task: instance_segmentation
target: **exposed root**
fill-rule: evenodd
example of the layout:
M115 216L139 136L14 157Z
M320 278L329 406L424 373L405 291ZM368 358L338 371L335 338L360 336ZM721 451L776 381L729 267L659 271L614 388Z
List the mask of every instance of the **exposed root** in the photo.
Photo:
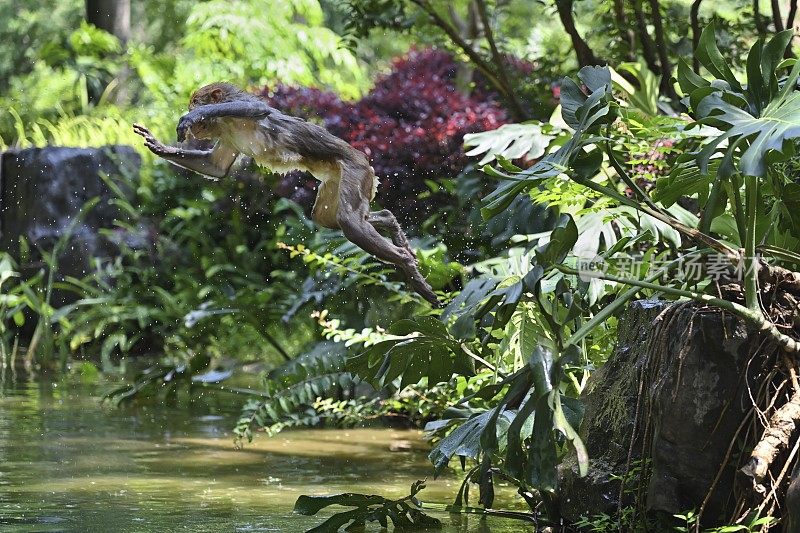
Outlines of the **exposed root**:
M775 411L771 417L761 439L754 449L747 464L740 470L752 479L759 484L766 476L771 465L780 452L787 448L800 420L800 392L795 391L788 402Z

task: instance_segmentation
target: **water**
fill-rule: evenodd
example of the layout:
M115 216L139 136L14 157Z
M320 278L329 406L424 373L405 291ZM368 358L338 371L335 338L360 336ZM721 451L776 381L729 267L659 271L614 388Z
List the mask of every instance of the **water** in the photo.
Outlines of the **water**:
M417 431L388 429L308 430L285 432L272 439L260 435L242 450L236 450L229 431L236 418L238 399L213 396L177 408L164 405L120 409L98 402L98 388L66 382L35 381L6 375L0 382L0 531L41 532L140 532L207 531L256 532L277 531L300 532L321 522L325 516L307 517L291 514L298 495L349 492L377 493L391 497L405 497L412 482L432 475L426 456L428 446ZM500 533L534 530L521 521L433 513L445 523L444 531ZM421 496L425 502L451 503L460 481L455 472L430 483ZM502 498L504 504L515 505L509 489ZM390 447L408 450L393 453Z

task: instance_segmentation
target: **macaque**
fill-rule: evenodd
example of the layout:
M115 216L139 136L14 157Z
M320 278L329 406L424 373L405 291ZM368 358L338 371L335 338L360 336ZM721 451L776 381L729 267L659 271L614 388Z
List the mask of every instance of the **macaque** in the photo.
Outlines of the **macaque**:
M227 83L212 83L197 90L190 99L189 112L180 119L177 128L178 146L163 145L143 126L134 123L134 131L143 137L145 146L153 153L176 165L212 177L224 177L240 154L251 157L258 163L277 173L295 170L307 170L321 182L312 213L312 219L325 228L340 229L347 239L380 260L395 265L406 277L411 287L432 305L438 306L439 302L431 287L419 271L416 257L395 216L389 210L371 211L369 205L375 195L378 182L366 155L321 127L301 119L283 114L255 96ZM209 151L186 148L186 139L214 140L215 144ZM391 240L382 237L381 231L386 232Z

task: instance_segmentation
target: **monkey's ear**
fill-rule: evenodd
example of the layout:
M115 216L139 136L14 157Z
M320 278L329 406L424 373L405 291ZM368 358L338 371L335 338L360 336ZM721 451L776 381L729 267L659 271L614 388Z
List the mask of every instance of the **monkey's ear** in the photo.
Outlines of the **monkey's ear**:
M210 92L210 98L214 103L218 103L222 101L223 97L223 93L222 89L218 88L215 89Z

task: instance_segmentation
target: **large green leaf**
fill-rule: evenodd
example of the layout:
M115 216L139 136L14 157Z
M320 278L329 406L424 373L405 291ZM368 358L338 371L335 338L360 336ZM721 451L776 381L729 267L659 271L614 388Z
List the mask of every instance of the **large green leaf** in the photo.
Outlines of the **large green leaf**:
M790 74L780 87L775 73L792 32L782 32L765 44L760 39L751 49L747 63L748 85L744 90L721 55L714 39L714 24L705 28L696 53L702 64L718 79L706 86L684 71L679 74L679 81L684 92L688 94L692 111L699 124L707 124L722 130L722 134L708 141L696 156L701 173L707 175L710 157L721 151L723 155L718 171L720 177L725 178L737 171L750 176L765 176L769 162L791 156L794 152L792 140L800 136L800 94L796 86L800 68L800 62L796 62Z
M548 178L557 176L566 170L572 160L582 155L584 146L595 143L596 139L589 137L583 134L595 132L603 125L613 121L616 116L611 106L611 72L605 67L585 67L578 72L578 77L589 91L588 96L581 86L569 78L562 80L561 95L562 115L566 123L575 130L573 136L557 150L548 154L531 167L513 176L487 166L483 170L489 174L504 180L496 190L484 198L481 213L487 220L505 210L519 194L530 189Z
M471 360L461 347L460 342L449 333L445 325L434 317L419 317L414 319L402 320L394 324L388 332L399 337L381 342L369 347L362 353L349 359L346 366L351 372L378 387L389 385L400 377L400 388L419 382L421 378L426 377L430 386L449 380L453 374L474 375L474 369Z
M433 448L428 457L434 466L434 476L438 476L447 465L453 456L467 457L474 459L478 457L481 451L480 441L481 435L494 415L494 410L490 410L475 415L463 423L442 440Z
M552 125L532 122L521 124L506 124L497 129L484 132L467 134L463 137L465 148L471 148L466 152L466 156L483 156L478 164L483 165L494 161L498 155L509 160L518 159L524 157L530 160L541 158L559 132Z

